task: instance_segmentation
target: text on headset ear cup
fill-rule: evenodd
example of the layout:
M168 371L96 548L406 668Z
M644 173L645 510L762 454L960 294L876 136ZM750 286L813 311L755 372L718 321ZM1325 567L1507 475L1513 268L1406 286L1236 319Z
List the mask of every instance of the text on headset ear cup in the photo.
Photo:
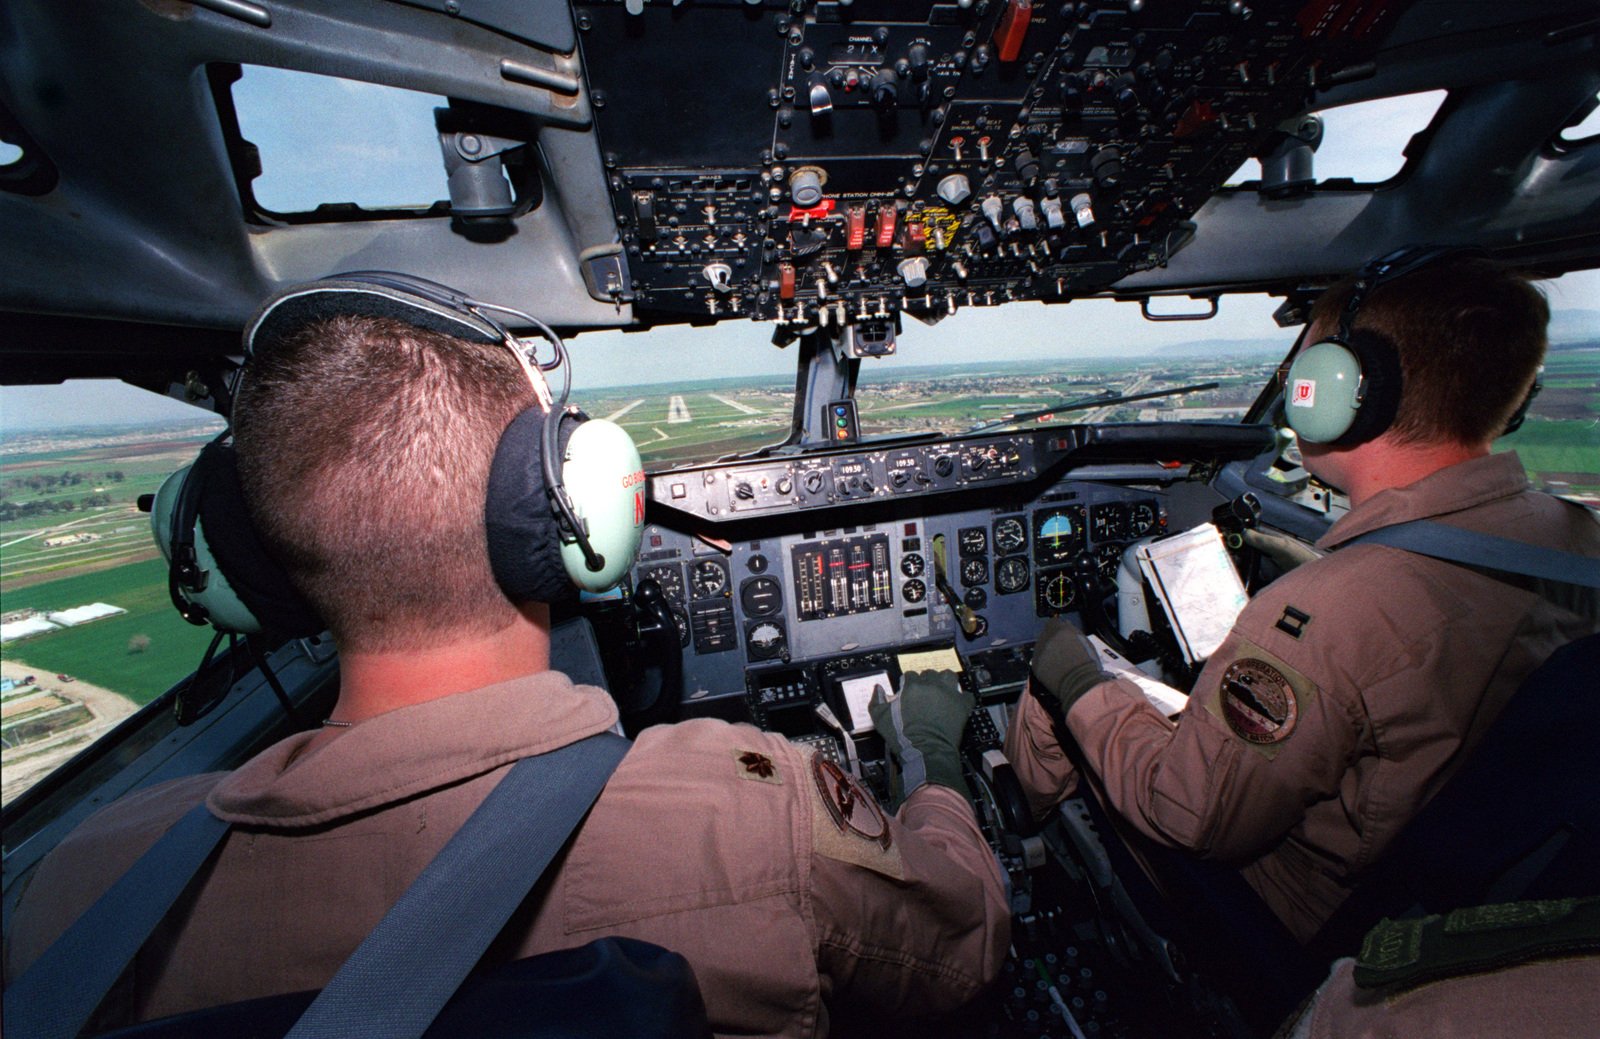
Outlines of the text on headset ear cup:
M642 536L645 513L645 477L640 456L631 436L619 426L606 420L589 420L577 425L565 442L562 455L562 480L592 547L605 561L600 571L590 571L581 548L574 542L561 544L561 554L566 571L574 583L590 592L604 591L618 584L632 564Z
M158 493L152 509L152 528L162 553L172 566L175 540L191 540L198 574L176 576L179 595L204 609L207 620L219 630L251 635L265 630L286 637L308 637L322 632L326 626L306 600L294 589L283 569L272 559L258 539L244 503L232 446L215 442L204 448L194 463L169 477Z
M513 602L557 602L572 596L576 588L599 592L617 585L633 561L643 529L644 479L637 449L627 433L613 423L558 414L557 472L592 545L606 562L600 571L589 570L582 550L572 541L563 542L547 490L542 443L546 415L536 405L522 412L503 433L491 467L485 513L491 567L502 590Z
M551 508L544 476L542 436L546 415L537 404L518 415L502 434L491 466L486 499L485 516L490 564L498 584L512 602L559 602L571 596L575 590L561 559L559 529ZM572 428L559 429L558 451Z
M1356 330L1345 343L1337 339L1322 340L1301 350L1292 362L1286 378L1285 413L1289 426L1305 441L1343 447L1354 446L1375 439L1392 425L1400 400L1401 375L1397 351L1384 336L1365 330Z

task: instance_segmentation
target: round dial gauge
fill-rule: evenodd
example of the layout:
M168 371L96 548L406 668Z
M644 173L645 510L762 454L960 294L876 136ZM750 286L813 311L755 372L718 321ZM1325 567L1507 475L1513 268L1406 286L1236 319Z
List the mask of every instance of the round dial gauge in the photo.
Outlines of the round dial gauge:
M1149 502L1137 502L1132 505L1130 511L1130 529L1132 534L1138 538L1149 533L1156 524L1158 515L1155 505Z
M1097 543L1121 538L1125 536L1126 516L1126 507L1120 503L1107 503L1094 506L1090 515L1092 536Z
M988 599L986 590L982 587L971 587L966 590L963 596L963 602L969 609L980 610L986 607Z
M763 576L746 581L740 589L740 601L746 615L753 618L767 617L778 612L782 605L782 586L778 580L769 576Z
M1057 613L1067 611L1077 599L1075 587L1069 575L1063 572L1059 572L1041 580L1041 595L1045 605L1049 611Z
M961 561L961 580L964 586L981 585L988 580L989 567L987 561L981 558L968 558Z
M679 564L659 565L641 570L640 580L654 579L660 586L668 603L681 604L685 600L685 589L682 568Z
M769 660L780 655L786 647L786 637L783 629L778 623L769 621L755 623L747 632L747 644L751 660Z
M1101 578L1106 582L1115 582L1122 557L1124 549L1121 545L1109 544L1097 546L1094 550L1097 564Z
M1026 543L1026 531L1022 521L1016 518L1007 518L998 521L994 526L993 535L997 553L1006 554L1020 551Z
M997 589L1003 594L1012 594L1024 590L1029 584L1029 565L1024 557L1011 557L999 561L996 566L995 578Z
M674 623L677 628L681 647L687 647L690 642L691 627L688 617L681 609L672 608L671 612Z
M912 579L905 582L901 589L905 602L914 604L922 602L926 595L926 588L923 582L917 579Z
M902 559L900 566L902 573L908 577L918 577L924 572L925 564L923 557L915 553L907 553Z
M962 528L958 534L958 544L960 556L981 556L987 551L987 531L981 527Z
M690 579L691 586L697 598L709 598L720 594L726 589L728 582L727 568L718 560L704 559L693 563Z

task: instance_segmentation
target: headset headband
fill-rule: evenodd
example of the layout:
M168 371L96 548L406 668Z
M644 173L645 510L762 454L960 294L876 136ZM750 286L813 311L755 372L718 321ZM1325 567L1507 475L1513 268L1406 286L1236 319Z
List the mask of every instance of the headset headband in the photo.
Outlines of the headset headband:
M1338 342L1349 343L1354 330L1353 326L1356 315L1370 293L1383 285L1448 258L1487 257L1487 252L1478 248L1432 245L1408 245L1368 261L1359 272L1350 295L1341 313L1338 337Z
M501 305L482 302L434 281L397 272L366 270L337 274L316 282L294 286L269 298L246 325L243 342L247 363L260 350L269 349L311 322L347 315L390 318L437 333L487 345L505 345L517 360L546 416L542 461L546 488L563 535L577 542L590 570L597 572L604 568L604 557L595 551L560 474L558 428L563 418L582 414L565 406L570 372L559 398L553 397L543 373L560 367L566 359L564 342L548 325L521 311ZM526 322L554 347L553 360L543 364L494 314L506 314Z

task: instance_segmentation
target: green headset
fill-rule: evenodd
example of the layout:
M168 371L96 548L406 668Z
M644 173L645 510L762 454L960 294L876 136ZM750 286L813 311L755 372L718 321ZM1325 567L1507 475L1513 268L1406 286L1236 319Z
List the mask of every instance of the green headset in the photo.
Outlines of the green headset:
M250 359L308 324L339 315L387 317L456 338L509 347L531 382L538 402L515 418L501 437L491 468L484 512L490 560L496 581L511 600L553 602L572 596L575 590L603 591L618 584L632 562L642 534L645 508L643 471L638 451L628 434L614 423L591 419L566 402L570 368L559 399L551 399L543 374L566 361L565 344L547 325L518 310L478 301L438 283L392 272L362 270L288 288L266 300L244 331L245 377ZM326 627L261 544L249 521L228 432L204 447L194 463L170 476L152 501L152 532L169 564L169 592L179 612L192 622L243 635L267 631L291 637L316 634ZM555 357L545 364L494 315L520 318L554 346Z
M1400 405L1402 385L1401 366L1397 346L1387 337L1371 329L1354 329L1354 321L1364 300L1379 287L1444 260L1470 255L1484 255L1481 251L1439 246L1408 246L1369 261L1358 274L1335 333L1297 352L1285 379L1285 418L1300 440L1349 448L1378 438L1392 425Z

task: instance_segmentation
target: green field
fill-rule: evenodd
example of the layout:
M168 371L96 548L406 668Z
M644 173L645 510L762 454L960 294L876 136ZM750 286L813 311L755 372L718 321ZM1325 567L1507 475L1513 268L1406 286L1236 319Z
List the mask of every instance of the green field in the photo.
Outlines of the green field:
M5 611L23 609L58 610L102 601L129 611L122 615L13 642L4 647L5 659L24 662L37 672L66 673L123 694L140 704L149 702L195 668L208 642L211 631L188 624L174 611L167 594L166 567L160 559L47 582L5 595ZM130 652L130 641L141 634L150 640L144 652Z
M31 502L74 502L74 509L0 520L0 605L7 614L30 609L50 612L102 601L126 610L126 614L27 638L4 646L3 656L42 673L65 673L125 695L139 703L148 702L195 668L210 633L187 623L172 609L166 588L166 567L157 557L147 515L136 510L137 496L155 491L168 475L191 459L212 432L199 427L175 437L170 426L146 430L62 431L58 437L69 445L56 450L36 449L0 456L0 478L5 504L17 510ZM84 477L76 486L29 487L30 477L70 473ZM95 541L46 547L46 538L77 533L95 535ZM79 503L92 494L110 498L107 505L83 507ZM130 651L137 636L139 644L149 643L140 651Z

